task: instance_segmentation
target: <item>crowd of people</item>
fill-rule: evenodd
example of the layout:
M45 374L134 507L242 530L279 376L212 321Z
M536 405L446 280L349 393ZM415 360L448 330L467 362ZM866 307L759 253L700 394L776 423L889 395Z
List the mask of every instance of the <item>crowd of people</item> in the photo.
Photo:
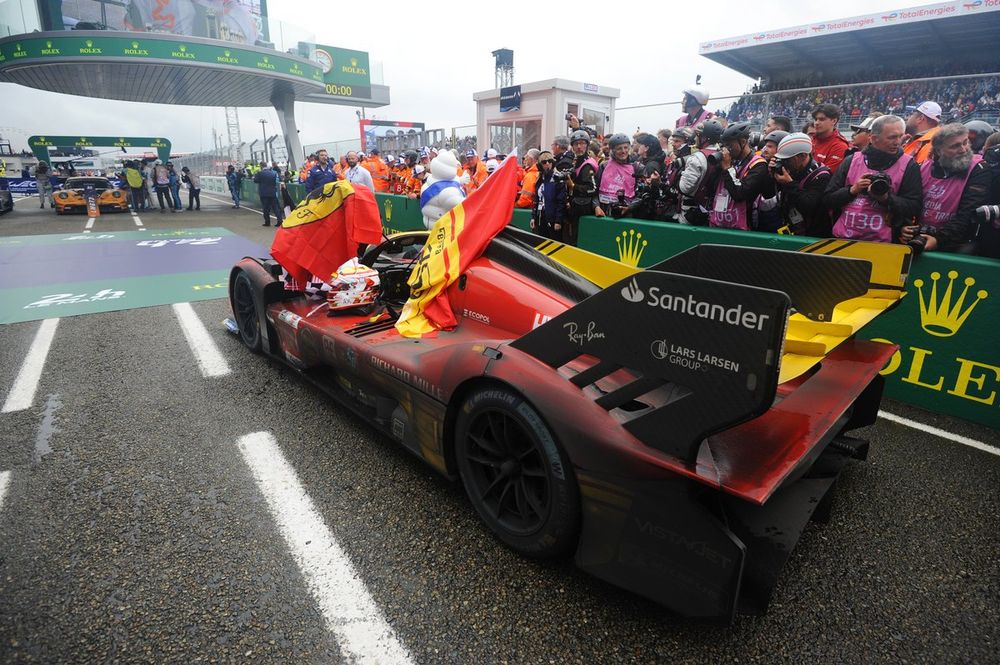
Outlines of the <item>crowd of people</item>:
M161 213L197 210L201 210L200 191L200 176L194 173L186 166L177 170L171 161L163 162L159 159L151 160L133 160L126 162L121 172L116 174L129 193L131 207L136 213L154 209L153 197L156 196L156 205ZM187 185L188 193L188 203L185 209L181 197L182 185Z
M775 88L768 94L759 94L768 90L756 90L734 102L727 111L716 113L730 121L742 121L761 122L765 115L779 114L794 118L804 117L818 104L828 103L840 106L846 118L862 118L872 111L901 114L907 107L928 99L936 100L945 111L945 120L959 120L976 111L1000 113L1000 76L915 81L895 80L887 83L837 88L826 88L795 92L781 92L791 88L816 86L813 81L801 81Z

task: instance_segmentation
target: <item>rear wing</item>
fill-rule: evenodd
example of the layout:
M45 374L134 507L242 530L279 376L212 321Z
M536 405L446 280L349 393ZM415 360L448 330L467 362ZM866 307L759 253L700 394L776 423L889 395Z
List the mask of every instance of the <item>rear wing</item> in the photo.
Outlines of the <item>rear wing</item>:
M911 250L906 245L827 239L807 246L798 252L719 245L702 245L691 248L648 269L700 276L784 291L788 294L792 304L781 363L780 383L791 381L809 371L835 348L879 315L896 305L903 296L912 258ZM604 289L642 270L590 252L509 227L504 232L584 277Z
M786 293L757 286L647 269L628 277L595 294L511 343L512 346L563 372L578 387L594 395L596 404L609 411L631 434L648 445L685 460L694 460L701 442L708 435L764 413L773 403L778 383L781 352L791 301ZM607 393L598 383L621 370L627 371L617 376L619 387Z

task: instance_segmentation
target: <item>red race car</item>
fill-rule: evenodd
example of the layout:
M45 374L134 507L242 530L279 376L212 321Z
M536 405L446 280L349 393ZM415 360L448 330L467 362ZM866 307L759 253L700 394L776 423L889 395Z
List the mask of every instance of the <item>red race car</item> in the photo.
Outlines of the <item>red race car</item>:
M246 258L231 271L229 292L235 321L229 324L246 346L286 363L447 477L460 478L475 509L491 531L508 546L529 557L573 556L580 568L688 616L730 622L738 612L763 612L782 567L808 521L826 518L832 483L850 459L865 459L868 444L845 433L874 422L882 394L880 371L896 347L854 339L853 332L901 298L910 257L908 248L828 240L802 252L701 245L642 271L508 227L490 242L483 254L448 289L458 327L429 338L404 338L393 325L410 292L406 283L427 232L401 233L364 253L361 263L378 271L381 292L372 306L338 312L280 283L281 267L273 261Z

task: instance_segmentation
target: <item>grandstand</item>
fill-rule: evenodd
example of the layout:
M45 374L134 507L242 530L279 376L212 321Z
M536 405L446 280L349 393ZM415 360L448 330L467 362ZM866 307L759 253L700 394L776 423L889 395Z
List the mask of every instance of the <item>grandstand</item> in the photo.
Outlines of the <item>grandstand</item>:
M960 0L799 26L701 43L698 54L760 81L724 113L730 120L749 120L759 126L770 115L788 115L798 130L817 103L830 102L842 107L841 131L871 111L905 113L905 107L931 98L942 106L948 120L983 119L996 126L1000 120L1000 60L997 56L997 39L1000 34L1000 0Z

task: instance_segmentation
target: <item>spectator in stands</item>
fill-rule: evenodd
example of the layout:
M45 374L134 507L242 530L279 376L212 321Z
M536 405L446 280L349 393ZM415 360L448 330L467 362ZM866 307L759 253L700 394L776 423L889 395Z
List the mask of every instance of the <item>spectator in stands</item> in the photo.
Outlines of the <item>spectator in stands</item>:
M571 175L573 186L570 192L567 214L563 224L563 243L576 246L579 220L583 217L598 214L599 210L597 174L599 167L598 162L589 154L590 136L585 130L575 130L570 137L570 143L575 158ZM658 143L655 138L650 137L652 141L658 148Z
M773 115L767 120L762 133L766 135L776 131L782 131L788 133L792 133L792 122L789 117L782 115Z
M971 253L977 223L975 209L989 203L991 173L984 167L980 167L981 157L972 153L968 130L959 123L952 123L939 128L932 140L932 157L920 165L924 202L919 224L903 227L900 234L901 242L912 243L913 237L918 237L917 246L922 244L925 251L938 249Z
M779 143L774 156L770 162L772 177L780 192L780 209L783 225L794 234L818 237L829 237L831 232L831 221L829 212L823 201L826 188L832 176L828 168L819 164L812 157L812 140L805 133L794 133L786 136ZM782 169L776 167L776 160L781 160Z
M344 172L344 178L353 184L363 185L374 192L374 183L371 175L359 162L359 157L358 153L352 150L346 154L347 167Z
M748 122L733 123L725 129L721 137L722 147L719 158L720 176L717 181L709 215L709 226L716 227L749 230L752 217L753 206L758 197L768 189L771 185L765 160L755 153L749 142L750 126Z
M469 176L469 181L465 186L467 194L470 194L481 186L488 176L487 170L485 166L479 158L475 149L469 149L466 153L466 161L464 166L464 170Z
M849 145L847 141L837 130L837 124L841 115L838 106L831 104L821 104L813 110L812 115L815 128L815 135L813 139L813 155L815 160L822 165L827 166L831 171L835 172L843 160Z
M903 148L904 152L912 157L917 164L921 164L931 157L933 136L938 132L942 111L940 105L932 101L926 101L915 107L906 107L912 112L906 121L906 132L910 138Z
M724 128L718 119L713 118L705 122L697 138L696 148L686 160L678 181L677 188L680 194L680 205L681 211L678 221L684 224L703 226L708 224L708 208L715 183L717 167L708 165L707 155L715 153L718 149L717 143L721 138Z
M316 164L310 169L305 184L305 189L308 194L330 182L336 181L338 177L333 167L330 162L328 152L324 149L320 149L316 154Z
M707 90L699 86L695 85L683 90L682 108L685 112L675 121L675 127L693 127L708 120L714 115L703 107L709 102L709 94Z
M533 231L547 238L555 240L561 240L563 231L563 224L566 212L567 194L566 184L564 178L557 178L555 174L555 156L550 151L542 151L538 157L539 173L535 198L535 204L531 219L531 227Z
M889 242L897 241L898 228L912 224L912 220L920 215L922 204L922 186L919 166L900 149L905 129L904 119L894 115L885 115L875 119L871 127L871 143L865 150L847 157L830 180L824 198L824 204L835 212L834 236L847 239ZM872 182L881 183L870 190Z
M861 151L869 145L871 137L870 129L874 119L883 114L875 112L858 124L850 126L853 132L851 140L851 145L846 154L851 154Z
M527 151L523 159L523 164L524 174L514 207L528 209L534 207L534 198L537 187L537 182L539 175L539 171L537 161L540 151L534 148Z

